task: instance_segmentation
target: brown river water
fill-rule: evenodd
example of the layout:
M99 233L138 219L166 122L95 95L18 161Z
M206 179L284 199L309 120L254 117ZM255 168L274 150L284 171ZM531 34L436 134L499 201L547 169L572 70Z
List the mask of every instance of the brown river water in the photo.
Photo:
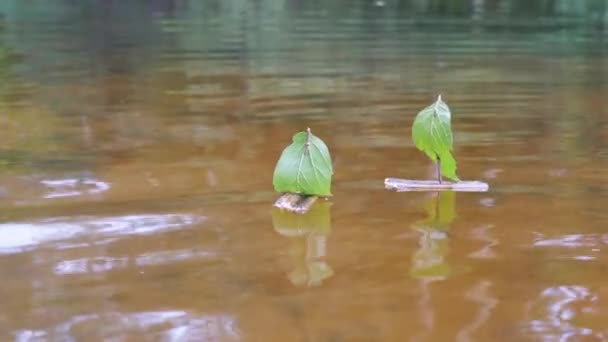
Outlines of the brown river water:
M476 9L427 8L424 1L92 1L4 1L0 6L0 341L315 341L608 341L608 209L608 36L602 26L578 11L572 15L509 7L510 1L474 1ZM412 145L410 128L415 114L441 94L451 109L460 178L489 182L489 193L396 193L383 189L384 177L426 179L434 177L433 164ZM282 149L290 143L292 134L308 127L328 144L335 169L331 200L317 203L308 215L297 215L273 210L272 172Z

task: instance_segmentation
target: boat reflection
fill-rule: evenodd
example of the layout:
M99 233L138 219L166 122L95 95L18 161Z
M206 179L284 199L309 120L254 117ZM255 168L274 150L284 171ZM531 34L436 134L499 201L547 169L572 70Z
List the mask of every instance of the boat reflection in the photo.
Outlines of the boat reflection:
M413 228L420 233L419 242L419 247L412 257L412 266L410 270L411 277L432 280L441 280L445 279L450 275L451 269L446 259L449 249L448 231L451 224L455 217L455 193L451 191L439 193L431 193L429 199L422 204L427 214L426 218L415 223Z
M290 244L288 253L290 257L290 262L292 270L288 275L289 280L296 286L318 286L325 280L333 275L333 271L330 265L324 260L327 246L326 241L331 231L330 202L316 202L307 214L297 214L281 210L277 208L273 208L272 215L274 230L281 235L289 238Z

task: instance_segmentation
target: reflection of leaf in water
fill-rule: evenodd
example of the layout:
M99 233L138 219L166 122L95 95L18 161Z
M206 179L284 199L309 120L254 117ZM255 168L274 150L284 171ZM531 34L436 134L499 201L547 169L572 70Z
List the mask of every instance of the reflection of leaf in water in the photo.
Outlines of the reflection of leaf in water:
M300 258L300 262L296 263L293 270L288 273L289 280L296 286L319 286L326 279L334 275L333 270L329 264L322 260L314 261L304 258L302 263L302 258Z
M413 263L410 273L411 277L430 279L444 279L450 274L451 270L449 264L444 260L449 251L448 239L446 234L429 227L422 230L422 236L419 241L420 247L414 254L412 258Z
M423 206L427 214L427 218L423 219L414 225L422 234L419 240L419 248L414 254L412 258L413 265L410 271L410 275L415 278L432 279L444 279L448 277L451 272L450 266L445 259L449 251L449 240L446 232L456 216L455 207L455 192L448 191L432 194L431 198L424 202Z
M424 209L427 214L427 218L418 222L416 226L430 226L439 229L447 230L455 218L456 217L455 204L455 192L451 191L447 191L439 193L434 193L423 205Z
M272 216L274 229L280 234L284 236L301 236L311 232L316 232L325 235L329 234L331 229L330 214L330 202L325 202L319 201L314 204L308 213L304 214L298 214L286 211L273 207Z
M331 202L318 202L314 204L309 212L305 214L298 214L273 208L272 215L274 228L280 235L289 237L291 242L288 253L292 259L291 264L292 269L288 274L289 279L295 286L318 286L326 279L333 275L333 271L329 264L324 259L326 252L326 239L331 230L330 209Z

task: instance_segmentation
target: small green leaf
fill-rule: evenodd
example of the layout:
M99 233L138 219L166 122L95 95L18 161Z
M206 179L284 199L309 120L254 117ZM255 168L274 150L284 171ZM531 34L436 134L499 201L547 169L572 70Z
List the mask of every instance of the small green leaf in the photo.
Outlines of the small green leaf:
M273 179L273 184L276 192L280 192L297 193L309 195L326 196L331 196L331 179L333 172L331 159L328 148L322 140L312 134L309 128L306 132L299 132L294 135L292 144L284 149L275 169Z
M446 103L441 100L441 96L439 96L436 102L427 107L418 113L414 121L412 129L412 138L416 147L427 155L432 160L440 163L442 175L455 181L459 181L456 171L456 161L452 155L453 147L453 137L451 129L451 115L450 110Z

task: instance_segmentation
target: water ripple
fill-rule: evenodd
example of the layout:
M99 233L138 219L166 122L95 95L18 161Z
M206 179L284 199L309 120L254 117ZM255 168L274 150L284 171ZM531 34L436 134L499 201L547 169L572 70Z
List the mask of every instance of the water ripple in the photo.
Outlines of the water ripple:
M88 326L100 326L95 331L95 337L88 336L94 340L121 340L128 336L145 333L148 338L165 341L235 341L240 340L241 335L236 317L229 314L206 314L200 315L178 310L171 311L153 311L129 313L117 312L98 314L85 314L73 317L62 323L47 329L22 329L15 332L15 342L30 342L50 339L65 341L75 341L79 336L78 332Z
M533 247L548 248L554 249L557 254L554 258L559 259L567 259L583 261L592 261L601 256L602 247L608 245L608 234L567 234L549 238L541 237L536 238Z
M42 197L47 199L64 197L77 196L85 194L97 194L110 189L110 183L104 182L103 181L89 178L83 179L68 179L46 180L39 181L40 183L50 189L52 191Z
M571 285L573 286L559 285L561 286L550 287L541 292L537 300L528 306L529 315L542 315L542 317L532 318L525 329L541 338L540 340L549 342L554 341L558 342L578 340L582 338L593 338L604 341L608 336L608 332L604 331L596 331L590 327L580 326L576 319L587 312L592 311L598 306L598 301L599 297L587 288L583 286Z
M179 261L203 258L212 258L218 255L216 252L200 250L182 249L184 250L164 251L145 253L137 256L133 258L129 257L101 257L64 260L57 263L54 268L54 273L60 275L107 272L111 270L128 268L133 265L138 266L150 266L155 265L168 264Z
M592 247L597 247L608 244L608 234L567 234L556 237L550 238L538 238L534 243L534 247L564 247L569 248Z
M90 244L90 242L79 242L74 239L81 237L93 238L94 244L101 244L110 242L122 236L131 235L145 235L183 228L204 221L204 217L185 214L143 214L137 215L99 217L76 217L70 218L64 217L52 218L30 222L13 222L0 224L0 254L11 254L27 251L52 242L52 247L62 249L78 247Z

